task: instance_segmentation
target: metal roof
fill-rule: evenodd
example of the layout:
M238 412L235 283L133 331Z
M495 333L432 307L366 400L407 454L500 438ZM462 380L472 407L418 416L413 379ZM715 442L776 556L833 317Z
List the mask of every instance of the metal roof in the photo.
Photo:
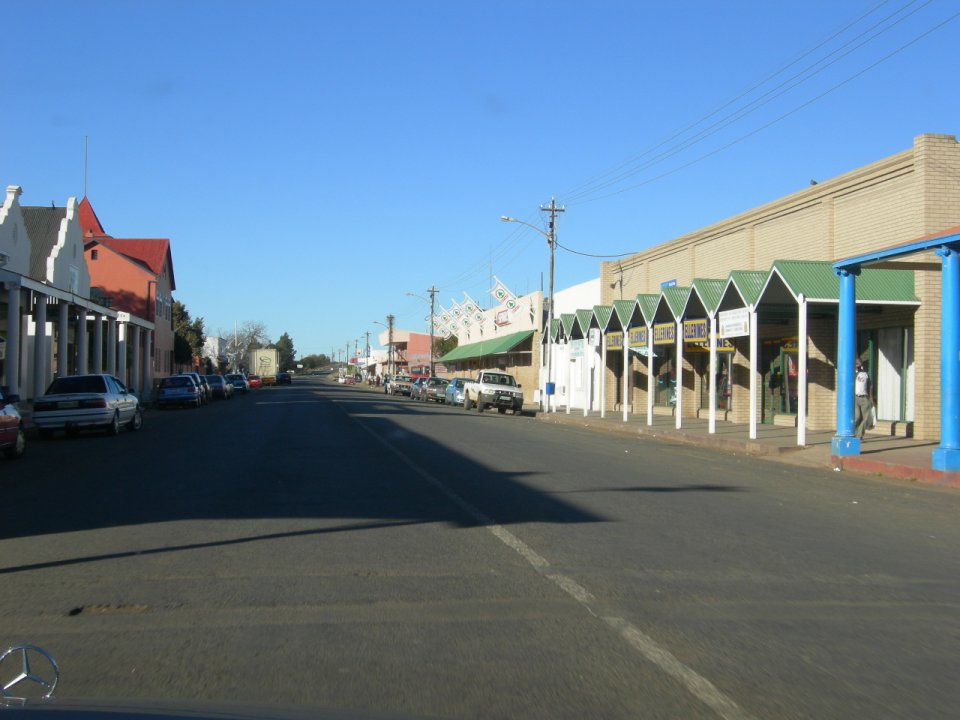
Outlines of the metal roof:
M695 278L692 282L692 291L697 294L708 313L712 315L716 310L722 298L727 281L719 279Z
M581 334L585 337L590 327L593 316L593 309L578 309L576 312L576 325L580 328Z
M871 263L924 251L947 245L955 245L960 244L960 226L956 226L911 242L885 249L849 258L833 263L832 267L839 270L862 266Z
M613 307L609 305L596 305L593 309L593 315L596 320L599 327L605 331L613 314Z
M775 274L780 277L795 300L802 293L808 302L839 303L839 278L832 264L828 262L792 260L776 260L772 267L764 291ZM890 303L917 304L914 283L914 271L905 269L863 269L855 284L857 303Z
M661 295L659 294L638 294L636 297L636 302L646 324L650 324L653 320Z
M677 320L682 316L691 291L690 287L673 286L664 288L660 293L667 303L670 311Z
M732 271L727 282L733 284L741 296L747 306L755 306L766 283L769 276L769 272L759 271Z
M508 352L533 335L533 330L527 330L457 347L437 360L437 362L445 363L493 355L502 354Z
M631 300L613 300L613 306L614 312L622 328L628 327L631 321L634 310L637 305L637 299Z
M573 326L576 319L576 315L572 313L564 313L560 315L560 320L564 336L569 337Z

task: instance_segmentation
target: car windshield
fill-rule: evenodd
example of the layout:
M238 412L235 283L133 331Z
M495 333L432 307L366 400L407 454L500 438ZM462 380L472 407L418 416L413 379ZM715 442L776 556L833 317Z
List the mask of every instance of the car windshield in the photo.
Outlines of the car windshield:
M54 380L49 387L46 394L100 393L106 393L107 389L105 381L102 376L69 376Z
M185 387L194 386L194 382L190 378L183 376L170 376L172 377L163 378L160 382L160 387L164 388Z

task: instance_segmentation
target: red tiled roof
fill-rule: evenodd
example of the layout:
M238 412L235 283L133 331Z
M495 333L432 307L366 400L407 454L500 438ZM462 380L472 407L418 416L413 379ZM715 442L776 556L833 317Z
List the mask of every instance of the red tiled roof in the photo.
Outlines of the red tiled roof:
M80 202L78 206L78 217L82 233L85 238L92 236L96 237L105 236L106 233L99 220L88 199L85 196Z
M161 275L163 268L164 262L170 260L171 284L173 288L173 274L172 261L170 257L170 247L168 239L121 239L109 237L96 238L97 241L121 254L125 255L144 264L156 275Z

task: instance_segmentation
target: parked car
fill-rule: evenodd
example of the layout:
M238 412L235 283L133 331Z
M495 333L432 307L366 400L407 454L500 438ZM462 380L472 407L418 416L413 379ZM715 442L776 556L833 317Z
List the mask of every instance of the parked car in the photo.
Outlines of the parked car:
M426 400L426 383L428 378L424 376L413 379L410 387L409 396L411 400Z
M262 385L260 376L256 375L248 375L246 379L250 389L256 389L261 388Z
M210 387L213 398L226 399L232 398L233 394L233 385L227 382L222 375L206 375L205 379Z
M464 401L464 396L463 389L465 383L471 380L471 378L464 378L450 378L444 390L445 399L445 403L453 406L462 405Z
M203 404L203 391L189 375L175 375L160 379L156 401L157 407L162 408L173 406L185 406L197 408Z
M446 379L437 377L427 378L424 394L424 400L439 403L445 403L445 391L449 381Z
M0 448L6 458L13 459L21 457L25 453L26 438L21 416L16 405L19 400L19 396L14 394L7 394L4 389L0 389Z
M224 376L226 381L230 383L233 387L235 392L246 393L249 388L246 378L241 373L232 373Z
M55 378L44 395L34 401L33 420L42 436L49 437L57 430L64 430L70 433L89 428L101 428L113 435L118 434L122 425L133 432L142 428L142 413L137 396L115 377L107 374L90 374Z
M396 375L390 382L389 389L390 395L410 395L411 385L413 381L411 377L406 375Z
M276 375L276 385L292 385L292 378L290 373L286 372L281 372Z
M212 399L212 391L204 376L194 372L178 373L193 379L197 386L201 388L203 404L205 404Z

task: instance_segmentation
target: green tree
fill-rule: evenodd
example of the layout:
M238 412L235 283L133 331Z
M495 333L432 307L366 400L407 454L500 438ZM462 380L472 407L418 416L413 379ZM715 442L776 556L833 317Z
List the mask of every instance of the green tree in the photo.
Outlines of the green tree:
M284 332L276 342L275 346L279 352L279 365L281 370L288 371L295 368L295 350L293 342L288 333Z
M305 356L301 359L304 369L311 369L309 370L319 369L327 367L331 364L330 358L325 354L313 354Z
M191 319L190 314L185 305L179 301L174 301L172 308L172 322L175 338L174 356L176 363L183 365L188 364L192 366L195 358L201 357L206 338L203 317Z
M454 349L458 346L458 341L456 335L451 335L447 338L437 337L434 338L433 349L433 354L437 360Z

